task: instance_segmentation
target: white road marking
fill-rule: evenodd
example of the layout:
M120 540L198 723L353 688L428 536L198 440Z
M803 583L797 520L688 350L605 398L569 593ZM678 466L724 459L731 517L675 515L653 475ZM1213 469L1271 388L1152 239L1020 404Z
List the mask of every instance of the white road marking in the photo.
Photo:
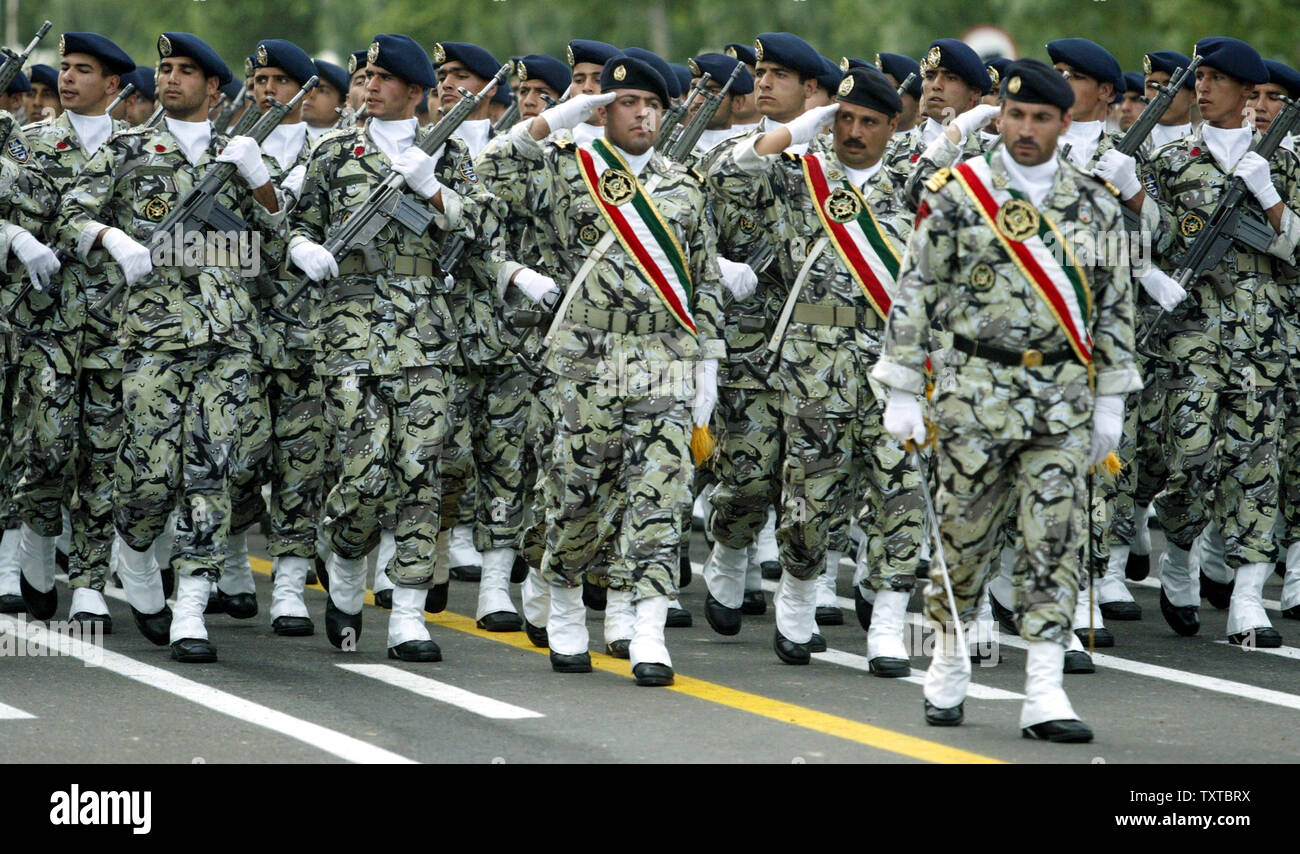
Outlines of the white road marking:
M337 664L341 669L378 680L413 693L436 701L450 704L488 718L504 720L541 718L546 716L534 711L490 698L389 665L351 664Z
M76 638L51 632L39 623L22 621L0 614L0 620L35 642L66 655L84 660L93 657L101 668L245 722L271 730L300 741L348 761L363 763L390 763L415 764L413 760L344 734L239 697L105 649L94 648Z
M15 707L0 702L0 720L34 719L38 716L33 715Z
M1263 653L1296 660L1300 660L1300 648L1285 646L1278 648L1249 648L1238 646L1233 647L1242 651L1243 654L1252 655L1258 653ZM1227 640L1219 640L1214 643L1227 646L1230 645Z

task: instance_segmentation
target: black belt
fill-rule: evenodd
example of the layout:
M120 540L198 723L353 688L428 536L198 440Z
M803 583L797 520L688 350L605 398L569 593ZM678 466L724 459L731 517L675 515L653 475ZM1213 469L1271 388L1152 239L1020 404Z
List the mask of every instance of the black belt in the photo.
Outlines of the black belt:
M975 341L959 334L953 333L953 348L959 351L1007 366L1035 367L1055 364L1073 359L1075 355L1073 349L1067 348L1047 353L1034 349L1018 351L1001 348L982 342Z

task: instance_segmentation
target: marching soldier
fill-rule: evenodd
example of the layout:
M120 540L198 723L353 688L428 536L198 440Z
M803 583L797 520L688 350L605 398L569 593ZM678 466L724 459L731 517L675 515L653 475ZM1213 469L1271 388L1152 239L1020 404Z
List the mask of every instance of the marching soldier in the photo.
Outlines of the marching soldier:
M316 74L320 79L320 83L308 94L303 103L302 114L309 141L313 142L325 133L338 126L341 113L346 104L349 86L349 76L346 70L336 64L316 58L313 62Z
M571 81L571 72L566 64L551 56L539 54L530 54L515 60L515 68L518 80L514 95L519 99L521 120L534 118L548 107L543 95L557 102L569 88Z
M366 82L365 67L367 63L368 50L359 50L350 54L348 66L349 75L348 106L352 111L354 116L364 108L366 97Z
M437 96L439 109L445 112L462 99L458 91L461 87L476 95L491 79L502 65L488 51L474 44L447 41L434 44L433 57L437 73ZM490 99L485 98L458 128L457 135L468 147L472 158L477 158L486 145L491 133Z
M897 89L911 76L912 81L901 94L903 106L895 136L906 134L916 126L919 118L919 108L922 97L923 83L919 64L908 56L884 52L876 54L875 67L885 73Z
M756 127L762 116L757 105L756 95L752 90L748 98L737 98L732 107L733 128L738 136L748 132ZM752 78L757 78L757 58L753 46L746 44L732 43L724 46L723 54L744 63Z
M124 121L131 126L137 126L144 123L154 112L156 104L155 73L152 67L138 66L123 78L123 89L128 82L136 85L136 90L118 106L113 117L116 121Z
M34 122L57 117L63 110L59 97L58 86L58 71L47 64L34 64L30 68L31 93L24 96L24 117L26 122Z
M735 128L733 110L739 99L749 96L753 91L753 78L745 68L736 78L714 114L709 126L699 137L694 151L695 157L702 157L719 143L743 133ZM715 94L720 91L740 60L718 53L705 53L692 58L688 64L692 77L689 88L693 88L704 73L710 73L710 79L704 86L705 91Z
M1124 72L1124 86L1123 99L1119 106L1117 117L1117 123L1121 132L1127 131L1139 117L1145 105L1145 81L1143 75L1137 72Z
M1144 146L1144 155L1149 155L1167 143L1179 140L1192 133L1193 111L1196 105L1195 80L1189 75L1171 104L1152 131L1148 144ZM1146 97L1153 97L1157 94L1153 84L1166 84L1179 69L1188 67L1191 62L1190 58L1176 51L1162 50L1144 54L1143 63Z
M1122 96L1124 85L1123 71L1117 60L1100 45L1082 38L1066 38L1049 42L1046 47L1054 66L1065 75L1075 94L1075 103L1071 110L1071 123L1061 139L1062 147L1069 145L1069 156L1082 170L1091 171L1103 155L1114 146L1116 139L1105 127L1112 103Z
M613 45L603 42L585 39L574 39L567 44L567 57L571 70L570 96L600 94L600 78L604 65L610 60L621 55L621 51ZM603 135L601 116L593 114L573 128L556 129L568 134L576 144L583 145Z
M10 83L5 93L0 93L0 109L8 113L21 124L22 120L23 97L32 91L31 83L25 74L19 70Z

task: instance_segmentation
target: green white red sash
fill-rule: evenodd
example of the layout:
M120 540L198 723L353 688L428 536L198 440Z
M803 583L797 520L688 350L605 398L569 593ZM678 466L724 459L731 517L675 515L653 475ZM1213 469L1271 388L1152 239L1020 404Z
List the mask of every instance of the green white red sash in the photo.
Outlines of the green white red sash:
M882 319L887 318L891 305L890 291L896 282L900 261L899 256L859 191L847 180L842 181L842 187L833 187L829 182L820 155L809 153L802 156L802 169L813 202L825 231L840 258L860 286L872 306ZM847 189L858 202L859 211L856 217L840 223L827 212L827 201L836 189Z
M592 140L591 150L578 146L577 152L580 171L593 200L642 276L656 291L672 314L685 329L699 337L690 309L693 287L685 254L642 185L623 158L600 138ZM599 190L601 176L611 168L627 175L636 191L620 204L615 205L605 199Z
M1001 206L1013 199L1025 199L1018 191L997 189L993 183L989 162L990 154L969 159L954 168L953 173L1009 256L1047 305L1063 330L1080 361L1087 366L1091 363L1093 343L1087 326L1092 312L1092 296L1087 279L1064 238L1051 220L1039 210L1039 230L1022 241L1013 240L997 225L997 216ZM1054 235L1054 245L1061 248L1069 263L1061 264L1043 240L1049 234Z

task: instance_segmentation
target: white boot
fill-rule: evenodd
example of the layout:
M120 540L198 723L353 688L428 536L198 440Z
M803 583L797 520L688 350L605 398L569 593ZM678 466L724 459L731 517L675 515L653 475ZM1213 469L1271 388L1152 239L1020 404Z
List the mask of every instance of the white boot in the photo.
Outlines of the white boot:
M19 577L21 572L20 563L20 545L21 531L17 528L5 530L0 538L0 596L21 596Z
M937 709L944 710L955 709L964 702L970 681L969 661L965 650L956 649L955 633L945 634L941 626L932 624L936 630L934 655L926 672L923 692L925 700ZM876 595L878 599L882 591Z
M101 592L88 587L78 587L73 589L73 593L69 613L70 617L77 614L88 614L98 616L109 616L109 611L104 597Z
M787 571L783 571L780 585L774 597L777 630L788 640L797 644L808 645L816 629L815 614L818 581L816 577L802 580L794 577Z
M1234 571L1226 565L1226 541L1215 523L1209 523L1198 537L1193 546L1194 561L1198 564L1200 572L1213 581L1226 585L1233 581Z
M509 580L515 559L515 550L508 548L490 550L482 554L482 574L479 587L476 619L481 620L487 615L500 613L505 614L518 615L509 595ZM517 620L513 620L515 629L518 629Z
M170 560L173 542L175 537L175 529L177 518L177 512L173 511L169 516L163 531L151 546L155 563L161 570L170 566Z
M1076 632L1088 632L1090 625L1090 617L1093 630L1098 631L1104 628L1104 624L1095 589L1089 590L1089 578L1081 578L1081 584L1077 594L1073 616L1072 629Z
M1273 568L1271 563L1252 563L1240 566L1236 572L1236 580L1228 613L1226 632L1231 638L1253 631L1258 645L1262 629L1272 633L1272 627L1262 603L1263 588Z
M1199 575L1192 571L1190 552L1168 542L1158 562L1158 569L1161 587L1170 604L1176 607L1199 607L1201 601Z
M159 568L154 559L154 552L152 547L139 551L135 550L118 535L116 539L118 555L117 574L127 600L131 607L143 614L155 614L163 610L166 604Z
M749 559L753 552L746 548L747 564L745 575L744 589L745 593L756 592L762 593L762 585L761 564L758 560Z
M881 675L909 675L908 662L909 656L903 640L904 626L910 596L908 592L883 589L876 594L871 623L867 638L867 656L872 667L872 672ZM878 659L895 659L901 661L901 666L890 667L897 662L878 662Z
M666 595L639 598L634 605L634 620L632 640L629 649L630 664L634 670L640 664L659 664L671 668L671 660L664 639L664 626L670 602Z
M307 572L313 565L311 559L291 556L278 556L273 559L273 572L274 578L270 614L273 621L280 617L295 617L306 618L310 616L303 597Z
M746 586L746 577L750 562L749 550L745 548L734 549L716 540L703 567L702 573L709 593L724 608L737 609L741 607ZM758 570L759 564L755 562L754 567Z
M396 549L395 536L395 531L386 529L381 531L380 539L376 552L376 561L374 577L374 583L372 589L375 594L393 590L395 586L388 577L386 571L394 558Z
M326 570L329 580L329 596L334 605L346 614L355 615L362 611L365 590L364 586L366 563L365 558L346 559L331 551L326 563Z
M544 581L539 570L530 567L528 574L521 587L522 610L528 623L538 628L545 629L548 625L550 606L550 586Z
M1287 546L1285 560L1286 570L1280 602L1281 610L1286 611L1300 606L1300 541Z
M818 579L816 607L834 609L837 613L839 609L837 598L837 583L840 564L844 555L841 551L826 550L826 570Z
M48 593L54 589L57 568L55 563L56 537L43 537L25 523L20 528L19 559L21 572L28 585L41 593Z
M586 622L586 607L582 599L582 585L572 587L553 582L550 586L550 610L547 626L550 650L559 655L579 655L588 652L589 637Z
M207 639L208 635L204 620L204 610L207 604L210 590L210 583L205 577L184 573L177 578L177 587L170 633L170 638L172 643L185 639Z
M711 513L711 505L710 496L713 489L709 488L701 491L694 501L692 511L692 521L693 525L701 528L705 528Z
M450 569L457 570L471 569L469 575L475 576L479 574L473 570L481 570L483 560L481 555L474 546L473 537L473 526L462 524L454 527L451 531L448 544L449 550Z
M999 631L998 625L992 614L987 585L976 613L973 630L967 640L971 656L986 660L993 660L996 664L994 648L998 641Z
M1096 592L1098 602L1102 604L1108 604L1120 602L1133 602L1134 599L1125 582L1125 569L1130 551L1130 545L1112 545L1106 572L1103 578L1097 583Z
M616 590L612 588L607 591L607 605L603 614L604 636L607 652L618 657L624 657L617 654L617 647L612 646L618 641L630 642L633 637L637 614L633 601L633 592L629 590ZM662 626L659 634L662 638Z
M1065 647L1058 643L1047 641L1032 641L1028 643L1026 669L1026 697L1021 710L1020 725L1022 729L1054 721L1080 721L1063 689L1063 670Z
M424 605L427 592L423 589L394 586L393 591L393 603L388 622L387 637L387 647L391 649L401 644L412 641L429 641L430 637L424 615ZM331 576L331 589L333 589L333 576Z
M1151 542L1148 521L1152 511L1151 505L1139 506L1135 504L1134 509L1135 538L1131 548L1131 554L1142 556L1151 554Z
M256 593L256 587L251 569L247 532L229 535L226 556L218 583L218 589L229 595Z
M774 508L769 506L766 521L755 540L756 556L760 566L764 563L779 563L780 557L778 544L776 538L776 512Z
M1012 586L1012 581L1017 555L1013 549L1003 548L999 554L999 570L997 575L991 579L987 586L989 594L1003 607L1009 610L1014 610L1014 602Z

